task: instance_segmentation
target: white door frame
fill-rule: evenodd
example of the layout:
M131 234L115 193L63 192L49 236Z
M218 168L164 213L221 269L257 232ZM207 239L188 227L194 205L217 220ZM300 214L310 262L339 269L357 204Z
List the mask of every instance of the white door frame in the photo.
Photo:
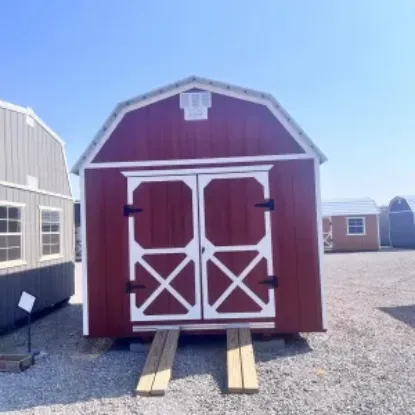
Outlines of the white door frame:
M254 178L262 185L264 199L270 198L268 171L255 171L255 166L251 166L251 171L232 173L202 174L198 176L199 207L200 227L200 236L201 244L204 249L201 256L202 260L203 315L205 320L214 319L235 319L254 318L275 317L276 312L275 308L274 291L271 287L268 291L268 302L264 302L248 287L243 282L244 279L264 257L267 263L267 273L270 277L273 273L272 242L271 227L270 211L264 211L265 231L265 235L257 244L251 245L215 246L206 236L204 188L213 180L247 178ZM237 287L241 288L249 297L261 307L261 311L257 312L243 312L221 313L216 310ZM209 277L207 269L207 263L210 259L222 272L232 280L232 283L212 305L209 304L208 293L208 289ZM213 255L217 252L236 252L238 251L257 251L258 253L245 269L237 276ZM264 279L268 277L264 274Z
M260 165L204 168L200 167L185 169L163 170L127 171L121 172L128 179L128 203L133 204L133 193L141 183L148 182L183 181L192 191L192 206L194 238L186 247L177 248L145 249L135 241L134 230L134 216L129 217L129 272L131 281L135 281L135 265L138 261L144 268L160 282L159 286L139 309L136 305L136 297L135 293L130 293L130 313L132 322L172 320L187 320L202 319L202 303L204 319L237 319L275 317L275 306L274 289L270 287L268 302L264 303L255 293L243 284L243 280L263 257L267 262L267 275L273 275L272 241L270 211L264 211L265 229L265 237L255 245L247 245L223 247L215 247L205 236L205 216L203 190L212 179L255 178L262 186L264 190L264 199L270 198L269 180L269 171L274 165ZM177 297L178 292L172 291L169 284L191 259L195 265L195 305L191 308ZM240 287L246 294L261 306L262 310L258 312L234 313L219 313L215 310L231 293L236 287ZM188 309L188 313L184 315L148 315L144 314L145 309L161 292L165 288ZM173 272L169 277L165 280L141 258L146 254L156 254L158 253L186 253L186 258ZM213 306L209 306L207 294L208 285L207 262L210 258L233 282ZM214 257L214 252L232 252L245 250L258 251L257 255L240 275L236 276ZM201 247L199 241L201 241L205 249L201 257L202 266L200 262L200 251Z
M185 247L159 248L155 248L147 249L138 244L135 238L134 223L135 217L131 215L128 219L129 243L129 271L130 281L136 281L135 270L137 262L161 284L158 287L140 307L137 307L135 293L130 293L130 316L132 322L145 321L188 320L196 320L201 318L201 295L200 272L199 247L199 236L197 196L197 182L196 175L192 176L186 175L178 175L172 176L166 175L164 176L148 176L144 177L136 176L128 177L128 203L133 205L133 196L134 192L142 183L155 182L182 181L191 189L192 195L192 206L193 238ZM195 273L195 305L189 304L185 298L170 285L174 279L185 267L190 261L194 261ZM187 310L187 314L174 314L152 315L145 314L146 309L158 296L165 289L181 303ZM164 278L142 258L147 254L168 254L171 253L183 253L187 256L172 272L167 278Z

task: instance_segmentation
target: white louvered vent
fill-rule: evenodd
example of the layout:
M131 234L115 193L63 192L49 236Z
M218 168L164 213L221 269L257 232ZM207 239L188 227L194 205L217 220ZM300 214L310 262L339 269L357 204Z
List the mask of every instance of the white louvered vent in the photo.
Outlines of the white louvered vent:
M32 176L28 175L27 178L27 186L32 189L38 189L38 181L37 177Z
M211 92L191 92L189 93L184 93L180 94L180 108L184 110L185 120L189 121L192 120L204 120L208 118L208 110L211 106Z

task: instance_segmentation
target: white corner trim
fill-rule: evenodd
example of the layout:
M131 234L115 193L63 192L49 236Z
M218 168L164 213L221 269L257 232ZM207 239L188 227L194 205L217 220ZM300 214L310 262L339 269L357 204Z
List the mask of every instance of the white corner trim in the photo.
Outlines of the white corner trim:
M69 191L72 198L73 196L73 191L70 178L70 172L68 166L66 152L64 146L61 147L61 148L64 164L65 171L68 185Z
M45 262L60 259L64 258L65 257L61 254L51 254L53 255L49 255L41 256L38 262Z
M25 203L15 202L8 201L4 200L0 200L0 206L4 206L5 205L13 207L25 207L26 205Z
M156 170L134 171L125 171L120 173L127 177L141 177L166 176L178 176L200 174L232 173L238 173L260 171L269 171L274 165L251 165L249 166L221 167L184 169L168 170Z
M90 163L100 150L124 116L127 113L162 100L187 91L193 88L197 88L219 94L259 104L265 105L291 135L296 142L309 154L317 158L322 162L326 161L326 157L303 131L275 98L268 94L215 81L196 77L190 77L170 85L118 104L103 125L94 138L73 167L72 172L76 174L82 168Z
M346 218L347 236L366 236L366 218L362 216L348 216ZM363 223L363 232L361 233L350 233L349 230L349 220L351 219L361 219Z
M86 206L85 183L85 176L84 171L82 168L80 171L80 203L81 225L81 233L82 265L82 294L83 326L83 335L88 337L89 333L89 315L88 292L88 286L87 263L87 244L86 231L87 227L86 214Z
M322 323L323 329L327 331L327 316L326 293L326 284L325 273L323 264L324 256L323 224L323 218L321 208L321 199L320 176L320 166L319 162L315 158L314 165L315 191L316 211L317 233L318 243L319 265L320 288L321 292Z
M379 250L381 246L380 231L380 214L378 214L377 217L377 236L378 248Z
M11 268L20 267L25 265L28 263L24 260L14 260L16 261L11 261L0 263L0 270Z
M231 164L242 163L265 162L306 159L312 159L311 155L305 154L282 154L284 155L250 156L234 157L212 158L184 159L163 160L141 161L117 162L93 163L84 166L85 169L119 168L150 167L184 166L201 165Z
M31 188L25 185L18 184L5 181L0 181L0 185L7 187L28 191L36 193L55 197L60 198L71 200L73 201L73 197L71 196L61 194L43 190Z

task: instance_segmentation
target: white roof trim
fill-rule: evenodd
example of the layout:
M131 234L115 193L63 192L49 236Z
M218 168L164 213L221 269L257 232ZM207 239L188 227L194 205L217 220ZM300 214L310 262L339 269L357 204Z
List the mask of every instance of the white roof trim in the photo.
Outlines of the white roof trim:
M29 116L35 121L37 122L39 126L43 128L47 133L61 145L61 150L67 178L70 195L71 199L73 193L70 179L68 166L65 149L65 142L47 125L38 117L30 107L24 107L20 106L4 101L0 100L0 108L6 109L12 111L20 113L24 115Z
M307 153L319 159L321 164L328 159L298 125L275 98L269 94L203 78L192 76L182 80L131 99L118 104L82 155L72 169L72 173L79 174L80 169L92 161L126 113L148 105L194 88L204 89L212 92L264 105L268 108L294 138L303 149Z

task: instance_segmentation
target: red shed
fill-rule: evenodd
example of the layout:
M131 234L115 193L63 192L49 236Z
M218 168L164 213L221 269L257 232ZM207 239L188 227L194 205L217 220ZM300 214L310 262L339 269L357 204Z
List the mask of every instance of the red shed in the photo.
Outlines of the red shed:
M189 78L121 103L117 106L73 169L81 178L82 243L84 304L84 334L95 337L128 337L173 326L191 332L221 331L234 326L247 326L254 330L280 332L312 332L325 330L321 260L323 248L319 182L319 165L326 160L323 154L270 94L196 77Z

